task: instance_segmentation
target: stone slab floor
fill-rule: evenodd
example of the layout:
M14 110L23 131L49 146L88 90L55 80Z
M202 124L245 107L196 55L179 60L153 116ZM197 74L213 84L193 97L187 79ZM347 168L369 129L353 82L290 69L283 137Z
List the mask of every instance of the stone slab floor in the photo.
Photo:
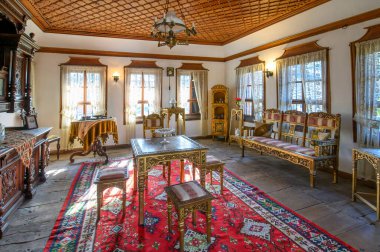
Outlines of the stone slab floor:
M359 250L373 252L380 251L380 221L376 222L376 213L364 204L359 202L351 202L351 180L341 178L338 184L332 184L332 175L325 172L317 172L317 185L315 189L310 189L308 170L275 158L263 155L247 150L245 158L241 158L241 150L235 143L230 146L222 141L198 140L209 147L210 153L225 161L228 168L284 204ZM15 213L11 220L10 225L0 241L0 251L42 251L47 240L81 161L88 160L91 156L76 159L74 164L70 165L68 161L69 155L61 155L61 160L57 161L54 154L47 169L48 178L44 184L39 185L33 199L25 202ZM111 157L118 157L130 155L131 149L127 148L108 151ZM359 186L363 190L372 190L368 188Z

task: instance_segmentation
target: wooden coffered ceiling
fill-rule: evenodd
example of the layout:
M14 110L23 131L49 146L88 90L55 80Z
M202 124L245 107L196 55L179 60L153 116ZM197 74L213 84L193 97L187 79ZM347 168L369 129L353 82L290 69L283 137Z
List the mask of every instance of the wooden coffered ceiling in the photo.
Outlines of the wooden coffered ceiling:
M112 37L151 40L150 33L154 18L161 18L164 12L165 0L73 0L19 0L33 14L32 19L44 32ZM182 18L189 27L193 21L199 33L191 39L191 43L223 45L256 31L331 0L175 0L169 2L169 9L174 9L178 17Z

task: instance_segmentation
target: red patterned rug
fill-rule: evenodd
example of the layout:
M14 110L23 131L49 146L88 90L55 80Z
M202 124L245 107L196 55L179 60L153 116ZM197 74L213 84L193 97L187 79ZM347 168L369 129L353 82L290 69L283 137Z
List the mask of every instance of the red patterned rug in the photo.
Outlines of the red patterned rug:
M133 174L130 160L111 160L108 166L130 167L130 177L127 182L127 194L126 213L123 220L121 210L121 193L117 188L104 191L104 202L101 212L101 218L96 226L96 188L92 182L95 172L101 165L97 163L83 163L78 172L73 182L44 251L112 251L116 252L129 251L171 251L179 249L176 213L173 219L173 233L168 234L166 199L166 195L163 189L166 185L161 166L152 168L149 174L149 184L146 193L145 218L145 227L138 226L138 197L132 193L133 181ZM267 195L256 187L239 178L230 171L225 168L224 183L224 194L220 195L219 177L218 173L213 174L213 186L209 186L210 176L206 178L207 188L216 197L212 202L212 235L211 244L206 244L206 224L204 214L199 213L196 227L192 225L191 214L187 219L185 230L185 251L192 251L356 251L356 250L311 222L292 211ZM172 181L179 182L179 162L172 162ZM186 164L186 180L192 180L191 164Z

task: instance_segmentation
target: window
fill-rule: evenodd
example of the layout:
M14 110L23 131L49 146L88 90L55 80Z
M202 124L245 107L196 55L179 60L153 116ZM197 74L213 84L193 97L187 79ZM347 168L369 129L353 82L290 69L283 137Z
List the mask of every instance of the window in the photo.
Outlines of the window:
M200 112L195 89L194 82L192 75L188 73L188 74L184 73L179 76L180 82L180 89L181 91L179 96L179 100L180 106L184 107L186 115L193 116L193 118L195 117L200 118Z
M327 49L320 50L321 48L314 42L303 45L305 50L301 50L302 54L297 54L296 52L292 52L292 48L286 50L283 56L277 60L277 73L279 92L278 98L279 102L279 106L281 110L296 110L304 112L326 112L328 109L328 100L327 59ZM296 51L300 51L302 47L298 46ZM311 52L306 51L311 50Z
M161 108L161 91L162 69L157 66L156 67L154 62L146 61L133 61L129 66L125 67L125 76L126 76L124 88L124 106L125 110L124 119L124 124L128 123L142 122L142 115L146 116L153 113L159 113ZM153 68L133 68L137 63L138 62L139 66L144 63L145 64L149 63L149 67L155 67Z
M146 116L154 112L156 112L154 106L155 95L156 77L154 74L142 73L132 73L131 76L131 90L130 94L131 94L130 106L134 109L136 117L140 118L144 115Z
M106 115L106 67L96 67L88 66L90 67L70 65L62 65L61 68L62 72L61 95L61 127L69 127L71 121L80 119L85 116L102 115Z
M353 58L353 71L355 75L354 82L354 100L353 109L355 121L354 128L354 141L358 141L363 146L380 148L380 39L379 37L380 25L368 27L368 32L362 38L355 42L351 43L351 50Z
M258 57L256 57L251 59L248 63L252 63L253 59L256 64L241 67L244 65L244 60L236 70L237 76L237 97L241 98L243 106L244 121L261 121L263 113L264 107L264 68L265 70L264 63L259 63Z

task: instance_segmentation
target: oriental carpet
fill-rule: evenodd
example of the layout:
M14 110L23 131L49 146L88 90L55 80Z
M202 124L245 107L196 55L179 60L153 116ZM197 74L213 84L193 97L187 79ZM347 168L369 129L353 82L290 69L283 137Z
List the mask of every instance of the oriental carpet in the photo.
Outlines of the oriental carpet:
M111 160L107 166L130 167L130 177L127 182L127 200L125 217L122 219L121 204L121 191L113 188L104 191L104 200L99 221L96 225L96 187L93 183L95 171L103 165L99 163L83 163L80 168L73 182L53 229L44 251L110 251L114 252L133 251L174 251L179 249L177 221L177 216L174 210L172 234L168 234L166 198L164 188L167 184L163 177L161 165L153 168L149 172L149 183L145 198L145 226L138 226L138 195L133 193L133 178L132 163L129 159ZM211 244L206 243L206 221L203 213L197 213L197 226L193 226L190 214L186 221L185 228L185 251L356 251L356 250L308 220L304 218L270 197L256 187L243 180L225 168L224 177L224 193L220 194L219 177L218 173L213 173L213 186L210 186L210 175L206 176L207 189L216 197L212 202L212 233ZM179 183L179 162L172 162L172 184ZM186 180L192 180L192 164L185 164Z

